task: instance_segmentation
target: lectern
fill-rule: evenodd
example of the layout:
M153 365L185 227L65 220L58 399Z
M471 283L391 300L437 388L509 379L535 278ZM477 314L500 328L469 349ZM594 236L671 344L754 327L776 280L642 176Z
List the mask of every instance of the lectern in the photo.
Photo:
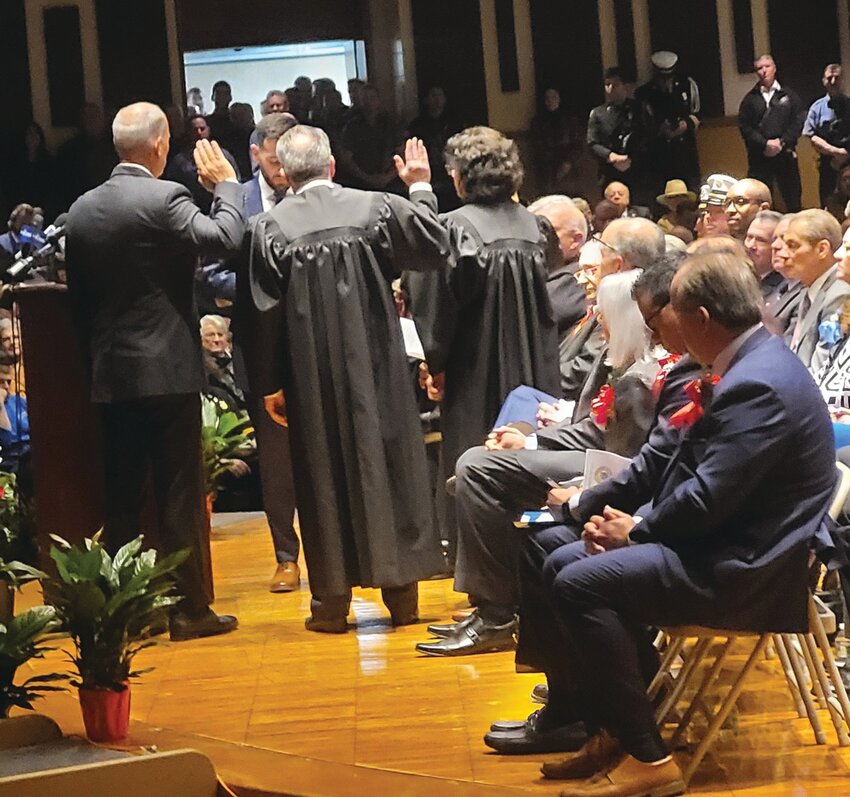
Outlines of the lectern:
M96 409L90 400L90 387L78 336L73 324L67 287L61 284L41 283L14 286L13 297L20 321L30 428L38 545L42 568L52 569L49 558L50 534L57 534L73 543L90 536L102 527L104 513L102 445ZM156 509L152 504L144 511L142 523L146 544L156 547L157 535ZM201 556L208 594L211 600L213 593L209 551L209 534Z

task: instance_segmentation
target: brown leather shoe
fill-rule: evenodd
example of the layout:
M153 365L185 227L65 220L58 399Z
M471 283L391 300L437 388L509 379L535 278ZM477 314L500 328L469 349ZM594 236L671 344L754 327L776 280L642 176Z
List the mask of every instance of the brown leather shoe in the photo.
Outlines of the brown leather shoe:
M282 593L294 591L300 589L300 568L296 562L288 561L278 565L270 585L270 592L275 593Z
M674 797L685 793L686 786L680 769L670 756L653 763L643 763L628 755L624 755L618 764L605 774L601 773L588 780L570 785L561 792L561 797Z
M619 741L603 730L591 737L580 750L557 763L544 763L541 768L544 778L555 779L584 779L589 778L598 773L604 772L619 760L622 754Z

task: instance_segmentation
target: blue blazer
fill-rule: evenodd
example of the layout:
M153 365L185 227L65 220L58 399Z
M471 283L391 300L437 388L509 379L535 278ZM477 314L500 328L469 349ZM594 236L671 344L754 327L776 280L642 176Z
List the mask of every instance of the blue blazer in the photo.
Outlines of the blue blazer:
M628 512L649 501L651 508L631 534L634 542L659 544L677 553L683 567L674 567L663 590L654 589L664 598L664 623L693 623L737 629L796 632L807 629L807 558L816 534L821 530L835 483L835 457L830 420L823 399L806 368L780 339L760 328L743 344L716 389L704 416L691 427L680 430L678 442L670 457L647 444L623 474L584 493L576 512L584 520L607 504Z
M250 219L255 216L263 212L262 196L259 182L260 178L259 172L252 177L252 179L242 184L245 198L245 213L246 219Z

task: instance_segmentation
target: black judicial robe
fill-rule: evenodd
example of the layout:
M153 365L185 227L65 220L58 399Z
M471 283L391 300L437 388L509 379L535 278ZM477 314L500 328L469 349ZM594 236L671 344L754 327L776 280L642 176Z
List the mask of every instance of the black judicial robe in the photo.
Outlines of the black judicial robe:
M432 374L445 372L445 393L441 410L444 473L452 475L457 458L469 447L480 445L490 430L506 397L516 386L529 385L559 397L560 389L557 327L547 287L547 277L564 261L549 221L532 214L517 203L510 201L495 206L467 205L442 217L451 237L453 260L448 271L410 274L411 308Z
M337 597L356 585L379 587L399 586L434 575L443 569L439 538L433 524L425 450L391 285L401 268L444 271L449 254L448 235L436 216L436 199L431 192L415 192L410 201L396 196L319 184L283 200L272 211L255 218L246 239L251 294L246 347L252 391L264 395L285 390L300 527L313 595Z

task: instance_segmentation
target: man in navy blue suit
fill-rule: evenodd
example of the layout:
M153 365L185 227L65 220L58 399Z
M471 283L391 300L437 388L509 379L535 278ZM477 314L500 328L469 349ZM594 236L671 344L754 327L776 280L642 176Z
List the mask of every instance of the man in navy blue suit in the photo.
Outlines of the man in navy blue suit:
M263 408L261 398L248 394L248 409L255 431L264 507L271 533L277 564L269 589L273 592L291 592L300 587L300 570L298 564L300 543L293 526L295 499L287 429L273 422ZM251 143L251 152L259 167L252 179L243 184L245 217L249 220L272 209L283 197L289 187L276 154L278 139L298 121L289 113L270 113L261 119L254 132L256 143ZM242 344L243 355L250 374L252 366L249 321L243 311L250 287L242 282L242 275L232 271L233 264L226 262L207 267L204 277L205 286L217 297L235 301L234 326L237 342ZM240 384L247 391L248 385Z
M806 369L782 343L760 326L760 288L746 261L733 255L693 256L673 279L671 302L690 354L708 369L690 407L679 416L680 436L672 456L644 449L623 474L583 494L554 490L550 502L567 503L584 530L578 543L575 531L561 526L528 539L521 562L521 619L527 653L548 676L549 705L514 732L518 739L543 744L555 732L571 726L575 754L559 765L543 767L548 776L575 779L596 776L595 780L577 783L562 794L625 797L650 793L678 794L684 787L680 771L663 747L645 689L657 663L646 626L694 624L760 631L796 632L806 630L807 554L826 513L835 482L833 441L826 407ZM649 503L641 518L631 514ZM590 739L580 747L585 729Z

